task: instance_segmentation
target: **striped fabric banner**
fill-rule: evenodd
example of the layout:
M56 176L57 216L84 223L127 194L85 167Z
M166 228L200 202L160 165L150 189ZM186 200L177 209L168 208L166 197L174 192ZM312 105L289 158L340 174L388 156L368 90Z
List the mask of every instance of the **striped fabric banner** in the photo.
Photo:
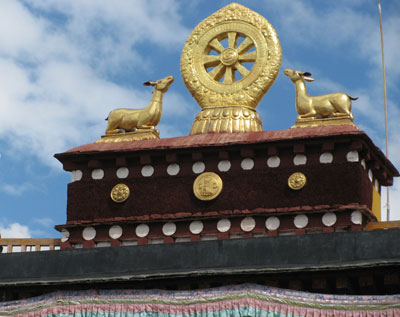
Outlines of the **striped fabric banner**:
M382 296L349 296L316 294L247 284L243 285L201 290L185 291L139 290L101 290L79 291L62 291L30 299L17 301L0 303L0 316L7 316L96 317L227 317L235 316L274 317L320 317L336 316L345 317L400 316L400 295Z

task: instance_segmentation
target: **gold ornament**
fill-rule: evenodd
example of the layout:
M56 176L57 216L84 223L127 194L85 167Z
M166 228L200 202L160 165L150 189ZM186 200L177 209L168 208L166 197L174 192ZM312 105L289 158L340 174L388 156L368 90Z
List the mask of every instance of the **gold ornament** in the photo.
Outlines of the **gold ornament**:
M159 137L160 131L157 129L146 130L138 129L133 132L124 133L120 133L110 134L102 136L103 137L95 142L96 143L109 143L118 142L137 141L151 139L157 139L161 138Z
M190 135L213 132L239 132L262 131L262 122L255 109L278 75L281 63L281 49L278 37L272 26L265 18L253 11L237 3L233 3L218 11L200 23L193 31L189 37L182 52L181 63L181 73L186 86L203 110L196 116Z
M223 186L222 180L219 175L212 172L206 172L199 175L195 180L193 186L193 191L195 196L200 200L211 200L217 197L221 193Z
M124 184L117 184L112 188L110 196L113 201L119 203L126 201L130 194L130 190L128 186Z
M100 140L96 141L96 143L105 143L127 141L150 139L155 139L159 138L159 131L155 129L161 118L162 110L163 94L167 92L174 79L172 75L156 81L150 81L143 84L146 86L154 86L154 89L151 100L148 106L142 109L130 109L122 108L111 111L107 119L108 123L105 134Z
M299 114L297 118L295 127L313 126L322 125L328 125L349 124L354 126L352 110L352 100L356 100L359 98L355 98L345 93L334 93L317 96L309 96L306 89L305 81L311 82L315 80L310 77L311 73L290 69L285 69L284 74L289 77L296 87L296 109Z
M299 172L298 172L291 174L288 180L288 185L291 189L295 190L299 190L305 186L306 184L306 177L303 173Z

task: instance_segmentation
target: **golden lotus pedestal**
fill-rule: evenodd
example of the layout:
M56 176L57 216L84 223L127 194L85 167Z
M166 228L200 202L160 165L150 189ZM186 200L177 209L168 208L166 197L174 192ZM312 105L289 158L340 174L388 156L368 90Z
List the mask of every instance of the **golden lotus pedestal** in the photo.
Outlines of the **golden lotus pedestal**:
M263 130L261 118L255 110L251 108L243 106L229 106L223 107L206 107L199 113L197 115L195 119L191 130L190 135L208 133L221 133L226 132L230 133L241 132L255 132Z
M159 139L160 137L159 135L160 133L158 129L138 129L132 132L122 133L109 134L103 135L101 139L98 140L94 143L111 143L115 142L134 141L152 139Z
M357 128L353 121L350 117L330 117L328 118L297 118L295 125L290 128L294 128L311 127L317 126L321 126L342 125L351 125Z

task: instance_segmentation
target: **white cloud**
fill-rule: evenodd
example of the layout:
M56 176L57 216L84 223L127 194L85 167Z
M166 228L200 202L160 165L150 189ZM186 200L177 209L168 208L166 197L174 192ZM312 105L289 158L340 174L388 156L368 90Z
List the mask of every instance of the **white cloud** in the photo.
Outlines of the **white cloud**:
M33 185L29 183L17 184L1 184L0 182L0 191L4 192L9 195L16 196L20 196L26 192L27 191L35 190L36 189Z
M33 223L39 224L41 226L46 227L50 227L54 226L54 222L53 219L45 217L46 218L37 218L33 219Z
M381 81L381 55L378 12L375 3L372 10L363 10L363 6L371 7L371 4L342 1L337 1L322 5L318 9L307 1L275 0L267 0L264 4L279 15L280 38L299 50L299 57L303 47L314 47L321 51L339 49L336 54L346 56L350 55L367 61L373 67L370 72L371 80ZM392 77L388 76L389 83L399 78L400 71L398 43L400 42L400 24L398 23L400 16L399 10L387 11L383 21L385 49L386 66ZM373 10L376 10L376 14L372 15Z
M4 226L0 223L0 233L2 238L30 238L31 236L30 230L27 226L19 224L20 223L12 223L12 224Z
M177 44L182 44L189 31L180 24L177 2L173 1L152 1L148 2L134 1L98 1L94 2L78 1L43 1L28 2L6 1L0 2L0 72L0 138L9 145L8 152L22 153L36 156L47 165L58 166L52 155L77 145L94 141L102 135L106 126L104 119L110 110L120 107L139 108L146 106L151 98L151 91L142 89L140 82L137 88L130 88L114 83L108 77L135 67L144 70L150 63L137 47L141 42L152 43L163 49L175 49ZM166 109L166 116L174 110L182 99L178 94L170 94L173 101ZM184 107L177 115L187 115Z
M177 11L179 6L176 1L158 1L154 0L146 1L111 1L100 0L95 2L79 1L36 1L29 4L41 13L53 14L58 13L64 22L57 26L56 32L64 34L69 43L76 47L79 51L79 56L87 63L99 69L110 71L111 70L118 71L132 64L140 67L145 57L139 54L135 48L137 44L150 42L161 46L165 49L170 49L181 44L189 33L180 23L181 18Z

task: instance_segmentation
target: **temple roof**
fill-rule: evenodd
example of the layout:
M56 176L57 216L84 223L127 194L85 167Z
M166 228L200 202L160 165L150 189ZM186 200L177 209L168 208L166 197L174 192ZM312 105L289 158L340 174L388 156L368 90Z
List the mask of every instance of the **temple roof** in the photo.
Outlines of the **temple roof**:
M212 133L170 138L153 139L147 140L127 142L103 143L95 143L78 146L67 151L62 154L69 154L83 152L118 151L133 150L152 150L185 148L189 147L220 146L232 144L246 144L262 142L274 142L286 140L314 138L345 135L364 135L366 134L354 126L350 125L333 125L331 126L324 126L300 128L268 131L239 133ZM57 159L61 154L56 154Z
M398 171L390 161L386 158L384 154L373 142L365 132L359 130L356 126L350 125L332 125L328 126L323 126L296 128L288 129L256 132L236 133L212 133L170 138L153 139L137 141L105 143L93 143L79 146L62 153L55 154L55 157L62 162L67 158L71 158L78 154L94 155L100 158L102 153L136 151L154 151L186 149L194 150L198 148L223 147L223 146L265 143L277 144L284 142L294 142L297 140L308 140L317 139L323 141L324 139L347 138L351 141L356 138L364 140L368 145L374 154L375 158L384 169L388 171L388 174L395 177L400 175Z
M400 265L400 249L398 243L400 236L400 229L391 229L360 232L345 232L330 234L316 234L244 239L204 241L200 242L100 248L78 249L44 252L3 254L0 258L0 267L14 269L10 270L0 270L0 289L7 286L28 285L54 285L118 281L123 282L176 277L228 275L245 274L274 274L279 273L320 271L371 268Z

